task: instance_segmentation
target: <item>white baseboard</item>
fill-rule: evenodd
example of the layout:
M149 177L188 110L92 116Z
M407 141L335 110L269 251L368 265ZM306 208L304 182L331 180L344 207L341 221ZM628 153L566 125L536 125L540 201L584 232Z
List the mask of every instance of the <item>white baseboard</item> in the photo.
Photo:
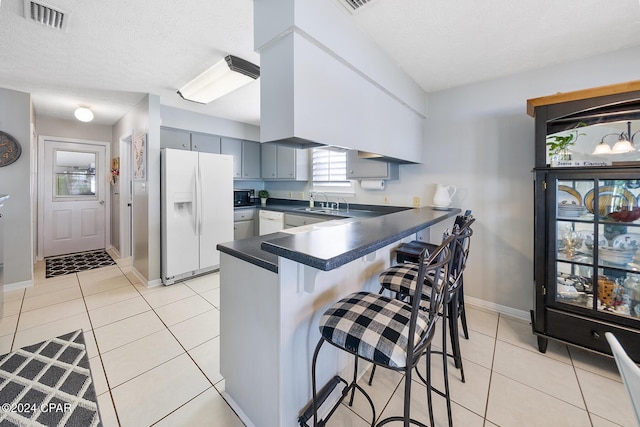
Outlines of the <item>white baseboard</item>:
M512 317L525 320L530 322L530 314L528 311L516 309L511 307L506 306L483 300L465 295L464 298L466 304L509 316Z
M248 427L255 427L255 424L252 423L248 416L244 413L240 407L233 399L229 394L224 391L220 393L229 405L236 413L242 422Z
M105 249L108 254L113 258L116 259L116 258L120 258L120 254L118 250L118 249L113 246L109 246L111 247Z
M5 284L3 288L4 293L5 292L9 292L15 290L28 288L32 286L33 286L33 280L26 280L28 281L17 282L9 284Z
M136 268L132 266L131 271L142 284L148 288L150 288L162 285L162 282L160 278L156 279L150 281L145 278Z

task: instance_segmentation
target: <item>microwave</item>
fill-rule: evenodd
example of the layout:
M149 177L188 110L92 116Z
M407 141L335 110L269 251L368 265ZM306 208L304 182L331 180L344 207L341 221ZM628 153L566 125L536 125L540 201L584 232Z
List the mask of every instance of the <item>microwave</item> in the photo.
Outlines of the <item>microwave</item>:
M254 205L255 195L255 191L252 189L234 189L234 207L243 206L250 206Z

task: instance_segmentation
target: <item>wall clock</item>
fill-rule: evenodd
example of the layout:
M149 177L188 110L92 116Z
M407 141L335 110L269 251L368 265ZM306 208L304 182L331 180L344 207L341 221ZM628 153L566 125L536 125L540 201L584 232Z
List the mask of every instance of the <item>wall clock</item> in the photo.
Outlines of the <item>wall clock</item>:
M21 153L21 147L18 141L14 137L7 133L0 131L0 167L6 166L11 164L15 162L20 157Z

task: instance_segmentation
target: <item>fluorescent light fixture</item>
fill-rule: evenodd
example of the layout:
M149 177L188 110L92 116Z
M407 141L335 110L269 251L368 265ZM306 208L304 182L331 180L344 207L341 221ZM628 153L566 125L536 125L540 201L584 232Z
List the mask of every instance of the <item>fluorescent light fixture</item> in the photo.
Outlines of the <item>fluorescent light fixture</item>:
M89 122L93 120L94 116L93 112L88 108L86 107L80 107L75 110L74 114L77 120L84 122Z
M259 67L243 59L229 55L208 69L181 88L177 92L183 99L199 103L206 104L231 92L253 81L259 77L260 73Z

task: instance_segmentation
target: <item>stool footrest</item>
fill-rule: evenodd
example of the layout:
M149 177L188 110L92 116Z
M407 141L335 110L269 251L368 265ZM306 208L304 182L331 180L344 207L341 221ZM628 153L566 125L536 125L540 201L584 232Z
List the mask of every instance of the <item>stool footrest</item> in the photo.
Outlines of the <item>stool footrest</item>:
M318 391L317 395L318 401L318 410L341 381L347 386L342 392L342 396L338 403L339 404L345 397L348 390L348 383L338 375L336 375L330 380ZM308 427L307 421L312 418L314 413L313 402L309 402L305 408L302 415L297 419L301 427ZM326 420L320 420L317 426L322 426ZM330 416L335 409L332 409Z

